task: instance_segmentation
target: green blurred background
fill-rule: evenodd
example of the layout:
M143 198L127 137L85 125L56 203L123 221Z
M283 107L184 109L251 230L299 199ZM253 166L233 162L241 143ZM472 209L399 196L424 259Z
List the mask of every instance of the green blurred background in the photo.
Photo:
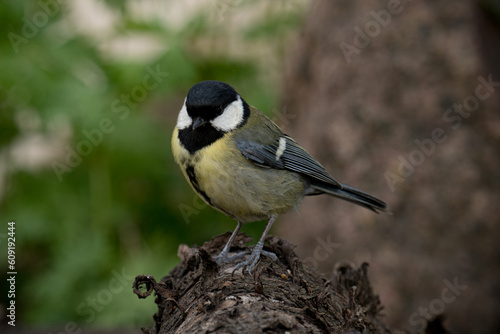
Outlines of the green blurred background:
M170 139L178 112L189 87L200 80L215 79L229 82L249 101L271 116L278 117L279 85L283 57L300 25L309 1L260 1L224 0L209 2L187 1L128 1L124 0L34 1L7 0L0 3L0 224L0 259L6 259L7 223L15 220L16 252L16 325L38 328L130 328L151 325L156 306L152 300L139 300L131 291L134 275L149 274L161 279L178 261L176 251L179 244L202 244L213 236L234 228L235 222L207 207L194 194L171 158ZM257 238L260 234L263 224L251 224L244 231ZM0 280L6 282L7 262L2 260L0 264ZM9 300L2 287L0 302L3 312Z

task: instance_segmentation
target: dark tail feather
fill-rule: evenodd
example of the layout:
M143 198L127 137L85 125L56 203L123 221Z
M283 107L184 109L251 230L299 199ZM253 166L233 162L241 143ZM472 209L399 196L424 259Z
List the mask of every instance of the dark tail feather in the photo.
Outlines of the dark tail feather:
M320 191L342 199L359 205L369 209L377 213L380 211L386 211L387 207L386 203L362 191L350 186L346 185L342 185L342 188L331 186L327 184L322 183L320 184L313 184L312 187L313 188Z

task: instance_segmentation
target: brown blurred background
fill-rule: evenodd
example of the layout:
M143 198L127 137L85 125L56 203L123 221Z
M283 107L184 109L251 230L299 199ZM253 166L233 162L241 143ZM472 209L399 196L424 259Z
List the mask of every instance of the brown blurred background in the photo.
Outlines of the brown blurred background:
M500 331L500 250L499 246L500 186L500 1L335 1L319 0L313 4L307 16L300 37L291 49L284 78L283 108L288 116L281 123L285 130L322 162L332 175L345 183L362 189L387 201L392 214L375 215L366 210L322 196L305 200L298 214L290 214L277 224L277 234L296 243L298 252L323 271L330 272L337 261L348 261L360 265L364 260L370 263L369 273L380 296L390 325L415 331L423 329L423 320L442 312L447 315L446 326L454 333L492 333Z

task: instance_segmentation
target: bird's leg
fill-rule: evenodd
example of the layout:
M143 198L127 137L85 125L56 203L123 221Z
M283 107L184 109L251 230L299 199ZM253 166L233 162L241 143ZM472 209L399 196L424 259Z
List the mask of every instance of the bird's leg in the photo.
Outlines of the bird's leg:
M233 259L238 258L244 256L244 253L239 253L234 256L230 257L228 255L229 251L236 236L241 228L243 224L242 222L238 221L237 226L233 232L220 254L214 257L214 259L218 265L223 263L228 262Z
M278 260L277 256L274 254L263 250L264 242L266 237L274 222L278 215L270 215L269 219L265 229L259 241L254 248L249 258L235 266L233 272L240 268L244 268L248 267L248 271L250 275L252 275L252 271L255 266L259 260L261 254L265 255L275 261Z

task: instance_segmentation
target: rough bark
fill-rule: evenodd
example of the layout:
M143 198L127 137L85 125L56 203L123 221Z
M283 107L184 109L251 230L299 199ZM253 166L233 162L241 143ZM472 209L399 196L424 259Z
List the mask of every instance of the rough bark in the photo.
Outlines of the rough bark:
M289 242L275 237L269 237L265 249L274 252L279 258L279 263L263 257L255 269L254 277L240 271L232 272L238 261L233 261L219 267L210 257L220 251L229 237L229 233L216 237L202 246L190 248L185 245L180 245L178 253L181 261L168 275L158 282L151 276L138 275L134 284L134 292L141 298L145 298L155 291L158 312L154 315L155 324L154 328L143 328L144 333L274 333L390 333L390 329L383 323L379 298L373 293L367 274L368 265L364 262L358 270L349 264L338 264L330 277L326 277L302 262L293 251L295 246ZM239 234L231 251L250 251L245 243L251 239L243 234Z

